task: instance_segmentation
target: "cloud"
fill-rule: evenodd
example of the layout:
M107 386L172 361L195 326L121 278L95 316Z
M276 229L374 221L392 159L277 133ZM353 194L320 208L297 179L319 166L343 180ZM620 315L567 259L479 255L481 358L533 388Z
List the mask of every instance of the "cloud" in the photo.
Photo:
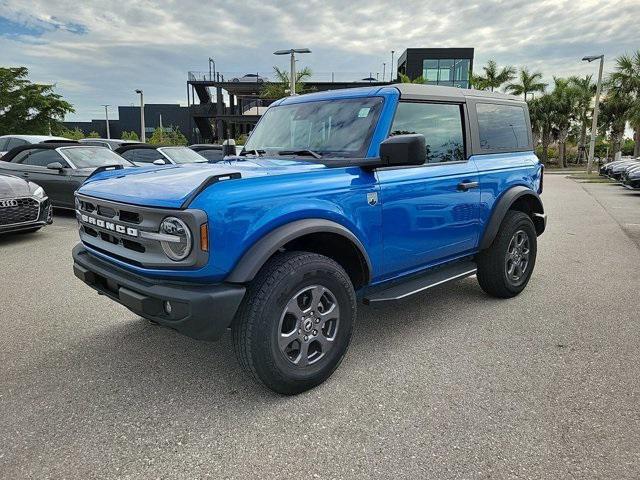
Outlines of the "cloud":
M390 50L396 50L396 57L407 47L475 47L477 70L491 57L501 64L524 65L544 73L546 81L557 75L594 73L594 67L579 61L583 55L605 53L609 70L615 56L640 48L632 18L640 18L640 4L637 0L512 2L451 0L447 2L354 0L348 2L333 0L291 1L248 0L243 2L190 0L170 1L132 0L126 1L0 0L0 48L3 52L3 64L28 65L35 80L57 84L58 89L76 105L78 120L100 114L100 103L127 105L137 100L132 90L142 87L149 103L186 102L186 73L191 70L207 70L207 58L214 57L218 70L240 74L256 71L270 71L273 64L286 67L287 58L273 56L272 52L279 48L310 47L314 53L300 57L301 64L310 66L314 72L335 72L358 78L382 72L382 62L389 70Z

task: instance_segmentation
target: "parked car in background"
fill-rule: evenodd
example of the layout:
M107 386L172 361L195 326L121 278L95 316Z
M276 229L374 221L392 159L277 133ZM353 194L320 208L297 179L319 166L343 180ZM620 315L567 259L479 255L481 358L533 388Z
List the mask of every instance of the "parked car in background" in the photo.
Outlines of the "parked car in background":
M30 144L57 142L55 143L66 142L71 142L75 143L75 141L62 137L38 135L5 135L0 137L0 157L13 148Z
M633 189L640 189L640 166L627 170L625 173L622 180L623 184L626 188Z
M52 212L50 202L43 188L35 183L13 175L0 174L0 234L19 231L26 232L33 232L52 222Z
M137 144L133 145L127 145L117 148L114 152L138 166L147 166L151 164L159 165L176 164L203 163L207 162L207 159L190 148L183 146L161 146L146 144Z
M223 159L224 155L223 146L218 144L195 144L188 147L193 150L205 158L210 162L208 163L214 163Z
M82 144L96 146L102 146L110 149L111 150L115 150L120 147L127 145L131 145L140 144L140 142L133 141L129 140L113 139L93 138L87 138L81 139L78 142Z
M241 77L237 77L232 79L232 82L244 82L263 83L269 80L265 77L261 77L260 75L251 73L245 75Z
M608 176L616 180L620 180L623 174L627 168L638 165L638 160L633 159L629 160L625 160L618 163L612 166L608 170Z
M36 183L45 189L54 207L70 209L75 209L74 193L87 178L99 167L134 167L132 163L124 159L107 148L76 144L72 145L65 143L39 143L41 144L26 145L14 148L5 155L0 162L0 173L13 175Z

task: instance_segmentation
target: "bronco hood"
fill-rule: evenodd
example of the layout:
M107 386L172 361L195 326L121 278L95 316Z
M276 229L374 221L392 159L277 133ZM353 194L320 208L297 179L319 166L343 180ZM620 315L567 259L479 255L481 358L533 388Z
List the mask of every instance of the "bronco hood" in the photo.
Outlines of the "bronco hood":
M283 159L253 158L234 158L213 164L205 163L151 167L131 168L102 172L92 177L77 191L82 194L114 201L139 205L172 208L180 208L203 187L217 179L221 181L238 181L246 178L297 173L325 168L323 164Z

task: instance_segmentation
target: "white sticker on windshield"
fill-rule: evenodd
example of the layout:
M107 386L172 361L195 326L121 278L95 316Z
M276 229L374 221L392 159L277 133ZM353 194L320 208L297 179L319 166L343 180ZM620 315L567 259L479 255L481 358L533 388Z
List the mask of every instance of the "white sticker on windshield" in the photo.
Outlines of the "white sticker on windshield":
M366 118L368 115L371 109L370 107L364 107L360 109L358 115L359 118Z

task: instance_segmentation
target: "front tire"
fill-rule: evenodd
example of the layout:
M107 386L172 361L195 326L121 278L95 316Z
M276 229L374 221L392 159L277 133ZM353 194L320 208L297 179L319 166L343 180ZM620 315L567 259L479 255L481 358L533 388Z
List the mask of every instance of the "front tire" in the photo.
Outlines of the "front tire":
M317 386L328 378L340 364L349 346L356 313L356 299L353 285L344 269L334 260L318 254L302 252L287 252L270 259L249 286L232 327L232 334L235 352L241 366L259 382L276 392L287 395L297 394Z
M491 246L479 254L477 258L477 278L482 289L489 295L500 298L511 298L517 295L525 288L529 281L535 265L537 250L537 237L534 225L530 217L523 212L510 210L506 215Z

